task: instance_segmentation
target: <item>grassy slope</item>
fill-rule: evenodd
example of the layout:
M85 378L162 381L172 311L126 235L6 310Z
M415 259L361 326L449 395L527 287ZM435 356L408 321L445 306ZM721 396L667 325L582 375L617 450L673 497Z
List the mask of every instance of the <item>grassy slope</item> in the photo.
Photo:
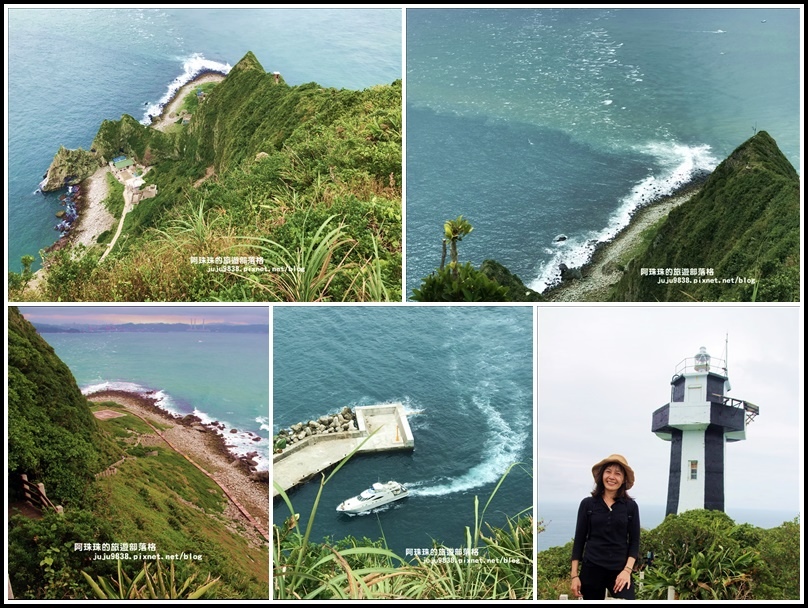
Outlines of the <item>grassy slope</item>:
M230 522L223 514L226 500L220 488L184 458L166 446L133 447L135 435L152 435L151 430L139 419L129 415L100 422L101 428L115 437L128 454L128 458L118 469L116 474L101 478L97 483L101 498L93 510L96 515L110 523L117 538L145 542L155 542L159 554L192 553L202 555L202 560L178 564L182 573L198 570L203 575L221 576L223 580L211 591L211 597L228 598L265 598L268 594L268 547L255 548L244 537L229 530ZM126 410L111 403L103 403L98 409Z
M228 273L207 273L208 267L190 262L199 255L224 257L259 255L269 259L281 246L296 252L303 236L306 247L319 226L334 214L333 226L342 223L346 242L332 253L330 269L343 262L341 272L321 295L325 299L370 299L361 288L369 273L369 261L378 259L378 272L393 299L400 299L401 265L401 81L360 91L325 89L313 83L290 87L266 73L250 52L206 98L187 127L169 135L141 125L128 115L117 121L103 121L92 147L103 160L124 153L153 166L148 179L158 185L159 196L141 202L126 218L123 235L104 265L97 268L93 258L71 263L66 254L57 254L42 299L147 301L152 300L285 300L269 272L249 279ZM196 184L212 168L216 174L202 184ZM270 239L278 245L262 244L256 238Z
M716 168L698 195L672 212L659 228L645 251L635 257L610 298L616 301L751 301L790 301L799 298L799 249L800 239L799 176L766 132L761 131L738 148ZM757 286L749 283L687 284L658 284L657 277L641 276L641 268L712 268L717 279L754 279Z

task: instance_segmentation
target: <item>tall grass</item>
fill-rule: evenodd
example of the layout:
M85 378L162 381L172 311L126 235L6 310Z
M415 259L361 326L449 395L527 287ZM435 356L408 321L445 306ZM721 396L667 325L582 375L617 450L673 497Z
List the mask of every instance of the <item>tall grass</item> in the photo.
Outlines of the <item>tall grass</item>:
M504 528L496 528L485 523L485 513L514 465L505 472L480 512L479 501L475 496L473 526L466 526L464 554L460 559L447 547L434 543L435 553L447 555L445 559L423 559L417 556L411 563L388 549L384 540L374 543L366 539L360 543L351 538L348 545L311 542L311 532L323 488L354 454L355 449L327 477L323 476L304 531L300 533L300 518L286 493L276 484L276 489L291 514L282 526L273 525L273 555L274 599L509 599L533 599L533 520L531 507L508 519Z
M313 235L309 236L304 224L299 233L297 247L290 249L273 240L260 237L244 237L257 243L256 247L264 259L264 264L270 268L269 278L270 287L254 280L256 285L265 290L272 291L273 286L285 300L295 302L314 302L326 300L328 296L328 289L337 275L348 267L347 259L355 245L355 241L346 235L343 224L331 225L337 215L331 215L319 227ZM339 260L338 250L346 245L351 245Z

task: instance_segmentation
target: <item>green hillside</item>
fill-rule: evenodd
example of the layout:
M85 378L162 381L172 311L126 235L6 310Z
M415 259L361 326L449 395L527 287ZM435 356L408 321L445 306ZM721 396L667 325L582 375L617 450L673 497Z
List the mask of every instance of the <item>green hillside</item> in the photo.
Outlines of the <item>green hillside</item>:
M648 240L650 244L627 265L625 273L611 294L611 301L791 301L799 299L800 277L800 227L799 176L767 132L761 131L739 147L715 169L697 195L673 211Z
M99 244L78 255L68 248L44 255L47 277L26 299L56 301L264 301L319 300L330 301L401 300L401 81L360 91L326 88L313 83L292 87L265 71L252 53L247 53L222 82L210 90L186 126L179 122L164 131L142 125L130 116L102 123L89 151L81 155L82 167L93 167L85 156L92 153L100 166L123 154L150 168L144 180L157 186L157 197L141 200L126 217L121 236L103 262L98 262L105 248ZM59 168L59 175L81 173L80 166Z
M173 589L179 599L198 592L198 597L225 599L264 599L268 597L268 544L243 519L234 517L223 491L213 480L157 437L153 427L167 428L157 423L148 424L114 403L91 404L83 397L69 369L14 306L8 308L8 466L6 479L8 494L8 581L16 599L101 599L92 584L120 593L117 583L141 576L131 597L167 600ZM43 483L50 501L62 507L62 513L50 508L37 509L24 500L20 474L25 474L32 483ZM96 409L117 410L122 416L98 421L91 412ZM159 563L163 573L162 584L156 570Z
M86 487L100 466L101 455L97 446L98 430L96 422L69 369L17 310L13 307L8 309L8 471L10 475L28 474L30 478L45 483L49 496L54 502L67 505L80 503L85 494Z

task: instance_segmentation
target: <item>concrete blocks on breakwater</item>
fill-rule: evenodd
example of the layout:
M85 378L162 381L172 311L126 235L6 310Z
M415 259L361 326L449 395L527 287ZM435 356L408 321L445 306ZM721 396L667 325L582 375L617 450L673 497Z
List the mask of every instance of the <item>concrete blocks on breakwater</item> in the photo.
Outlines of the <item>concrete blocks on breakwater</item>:
M337 464L360 445L356 453L369 453L393 450L414 449L414 440L403 405L398 403L367 406L358 406L351 414L347 428L343 428L344 423L339 425L340 430L306 434L304 428L312 429L312 423L323 425L318 420L300 424L300 430L293 434L297 440L273 456L273 481L286 491L308 480L313 476ZM278 491L273 484L273 497L278 495ZM289 431L293 432L298 425L292 425ZM346 419L344 410L340 414Z

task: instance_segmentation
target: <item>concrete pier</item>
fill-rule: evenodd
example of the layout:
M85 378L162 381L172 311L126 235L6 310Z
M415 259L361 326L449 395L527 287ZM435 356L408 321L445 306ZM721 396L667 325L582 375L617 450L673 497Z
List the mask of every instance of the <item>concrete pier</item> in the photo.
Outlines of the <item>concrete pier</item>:
M398 403L367 406L357 406L355 410L357 429L348 431L310 436L286 448L282 453L273 456L273 481L286 491L308 480L313 476L337 464L346 456L365 441L356 453L369 453L393 450L414 449L414 440L403 405ZM273 483L273 497L277 496L278 492Z

